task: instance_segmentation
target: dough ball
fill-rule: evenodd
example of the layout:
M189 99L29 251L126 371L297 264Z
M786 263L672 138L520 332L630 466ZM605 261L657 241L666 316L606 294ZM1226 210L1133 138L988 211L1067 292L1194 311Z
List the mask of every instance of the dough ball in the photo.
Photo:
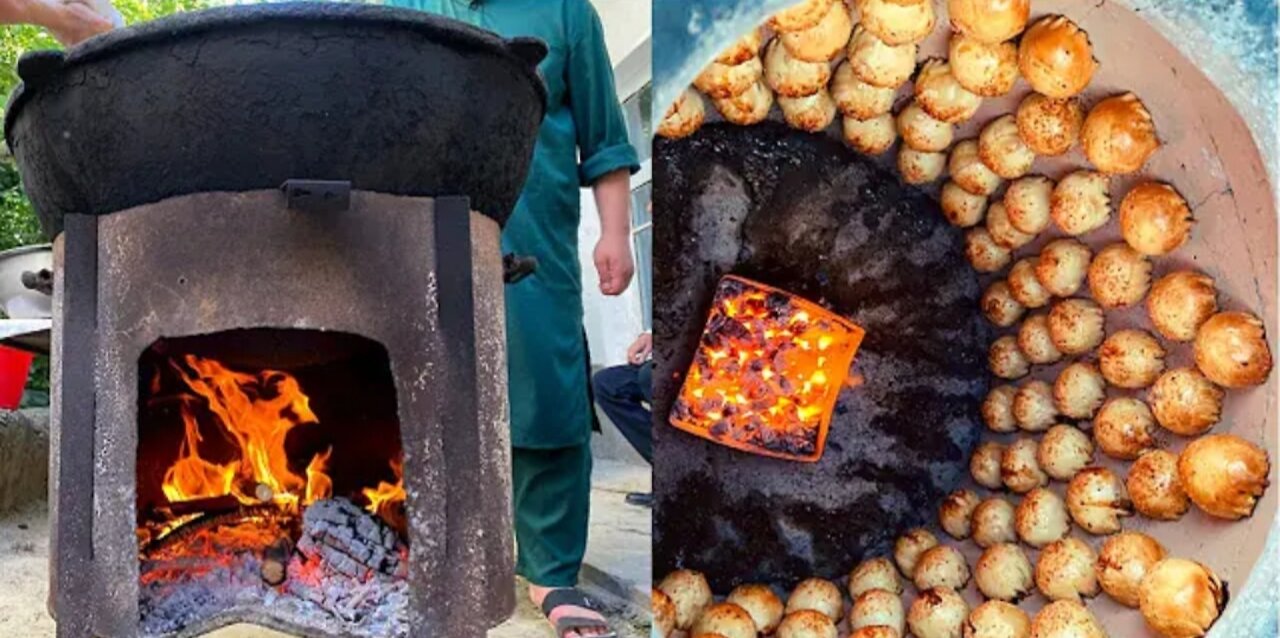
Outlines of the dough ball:
M1017 493L1026 493L1035 488L1045 486L1048 482L1048 478L1038 464L1037 455L1038 443L1032 438L1023 438L1015 441L1007 447L1002 458L1001 467L1002 478L1006 487Z
M915 80L914 93L916 101L926 113L937 120L953 124L959 124L971 118L981 105L982 98L966 89L954 78L949 61L933 58L925 62Z
M660 638L667 638L675 631L677 610L674 603L668 595L659 589L651 589L652 626L655 632Z
M784 612L784 607L782 601L770 587L760 584L745 584L737 587L726 597L726 602L736 604L750 614L757 632L767 635L773 632L780 622Z
M711 590L703 574L692 570L678 570L669 574L660 582L658 589L667 595L675 605L676 629L689 630L694 622L713 601Z
M1017 540L1015 521L1015 509L1009 502L1003 499L993 497L984 501L974 510L972 525L972 536L978 547L987 548L999 543L1011 543Z
M1096 414L1106 397L1106 382L1095 364L1088 362L1077 361L1070 364L1060 372L1055 382L1053 391L1055 404L1060 414L1073 419L1090 419ZM1051 331L1053 326L1051 313Z
M985 597L989 599L1017 602L1031 592L1034 587L1032 566L1026 555L1018 545L1011 543L1002 543L987 548L977 561L974 574L976 585Z
M827 91L823 89L811 95L796 98L779 96L777 101L787 124L793 128L809 132L818 132L827 128L834 120L837 113L836 105Z
M923 185L937 180L941 175L947 163L947 155L943 153L933 153L917 151L904 144L899 150L897 166L904 182L915 185Z
M974 226L983 220L987 206L987 197L970 193L953 181L947 181L942 187L939 199L939 205L948 222L957 227L966 228Z
M951 150L948 163L948 170L951 180L964 191L975 196L989 196L998 188L1002 179L983 164L978 154L978 142L975 138L958 142Z
M1083 598L1091 598L1097 595L1099 588L1095 572L1096 554L1088 544L1074 537L1069 537L1046 545L1038 558L1035 570L1035 581L1040 592L1051 601L1066 600L1080 603Z
M1154 565L1143 580L1139 589L1139 606L1147 625L1166 638L1192 638L1203 636L1214 623L1227 603L1226 586L1207 566L1194 561L1178 558L1167 558Z
M1021 232L1013 226L1010 219L1003 201L990 202L986 212L986 226L996 243L1010 250L1015 250L1024 246L1034 239L1034 235Z
M719 635L725 638L757 638L757 628L751 615L743 608L733 603L726 602L710 605L695 622L691 632L693 636L712 635Z
M954 138L954 127L950 124L938 120L932 117L917 103L913 101L898 114L896 122L898 131L902 137L905 144L916 150L928 152L943 152L950 146Z
M1013 297L1008 281L998 280L988 286L981 299L980 305L984 317L993 324L999 327L1009 327L1017 323L1025 313L1026 309L1018 300Z
M839 588L833 583L827 580L819 578L809 578L796 585L788 598L785 611L787 615L802 610L813 610L822 613L834 622L839 622L843 615L843 596Z
M1099 350L1100 370L1109 383L1120 388L1135 389L1150 386L1164 370L1165 350L1155 338L1145 331L1129 329L1116 332L1106 338Z
M1102 100L1091 109L1084 122L1081 135L1084 152L1089 161L1101 172L1109 174L1123 174L1137 172L1160 146L1152 116L1138 97L1131 92Z
M779 38L790 54L799 60L811 62L828 62L837 56L844 48L849 41L853 28L852 13L843 1L833 1L825 14L814 26L801 30L780 32Z
M786 614L780 624L776 633L776 638L838 638L838 633L835 623L825 615L820 612L809 610L804 610Z
M1038 19L1024 34L1019 45L1019 70L1030 86L1037 92L1053 98L1068 98L1079 94L1088 86L1098 65L1094 58L1088 35L1073 22L1064 16L1058 15Z
M859 152L870 155L879 155L889 150L896 139L896 134L893 117L886 113L867 120L858 120L847 117L843 118L842 129L843 137L846 143Z
M1088 532L1097 535L1113 534L1121 530L1121 518L1133 515L1134 509L1128 498L1124 484L1116 474L1109 469L1100 467L1091 467L1078 472L1069 483L1066 496L1068 510L1074 522Z
M995 340L989 350L988 361L990 371L998 377L1011 380L1019 378L1029 373L1030 364L1018 346L1016 336L1006 335Z
M1019 260L1011 267L1007 280L1010 288L1010 292L1014 299L1028 308L1037 308L1042 307L1048 303L1051 297L1050 293L1041 283L1037 274L1039 257L1028 257Z
M1008 433L1016 430L1017 426L1012 409L1017 390L1014 386L1005 384L994 387L989 392L982 405L981 410L984 422L991 431L999 433Z
M1135 608L1139 607L1139 589L1142 581L1148 572L1158 563L1166 557L1166 551L1162 545L1151 537L1143 533L1126 531L1109 538L1102 544L1096 566L1097 577L1102 590L1119 603L1128 607Z
M1119 211L1120 229L1125 242L1135 250L1146 255L1157 256L1166 254L1182 246L1189 240L1194 220L1190 208L1185 200L1171 185L1147 180L1135 186L1124 196Z
M1035 153L1023 142L1018 133L1016 122L1013 115L1004 115L989 123L983 128L979 136L979 156L982 162L995 173L1005 179L1016 179L1028 174L1035 159Z
M1152 450L1143 454L1130 466L1126 486L1137 512L1148 518L1156 520L1177 520L1190 509L1190 500L1182 486L1177 469L1178 457L1170 452L1162 450Z
M1042 432L1048 429L1054 422L1057 416L1052 393L1052 387L1046 382L1036 379L1027 382L1020 387L1014 399L1013 412L1015 420L1021 429L1028 432Z
M1063 424L1059 424L1050 428L1040 441L1037 454L1037 461L1048 476L1059 481L1069 481L1093 461L1094 446L1089 436L1074 426Z
M1054 492L1042 486L1029 491L1015 510L1015 528L1018 538L1031 547L1042 548L1067 536L1070 528L1069 516L1064 501Z
M1218 311L1216 287L1211 277L1194 271L1184 270L1170 273L1157 280L1151 288L1146 303L1148 315L1156 329L1166 339L1185 342L1193 340L1201 325Z
M979 272L989 273L996 272L1008 265L1012 257L1009 250L997 244L986 229L981 227L969 229L965 237L965 249L966 255L972 267Z
M878 87L858 78L854 73L850 62L846 60L837 67L831 85L831 94L842 114L855 119L867 120L890 112L895 98L895 89Z
M932 0L858 0L857 4L860 11L862 25L886 43L897 45L920 42L932 32L936 22L936 18Z
M1114 243L1104 248L1096 254L1088 270L1087 278L1092 296L1105 308L1118 308L1131 306L1139 303L1146 294L1151 284L1152 264L1146 256L1134 250L1124 243Z
M1037 313L1025 319L1019 330L1018 337L1019 346L1030 362L1039 365L1045 365L1055 363L1062 358L1062 352L1058 350L1054 344L1050 331L1047 313ZM1048 405L1052 405L1051 394L1046 383L1044 397L1050 400Z
M776 37L766 46L763 60L764 78L768 86L780 97L794 98L812 95L825 89L832 74L829 62L807 62L793 57Z
M865 592L856 597L850 617L851 628L855 630L864 628L881 626L891 628L897 632L894 636L900 636L905 629L905 616L903 604L898 593L879 589L874 589Z
M1105 317L1102 308L1096 303L1088 299L1072 298L1055 303L1048 315L1047 326L1054 346L1065 354L1075 355L1084 354L1098 347L1103 341L1105 334Z
M746 126L753 125L766 119L774 102L773 94L761 79L757 81L742 94L734 97L713 100L713 104L726 121L737 125Z
M1143 400L1127 397L1116 397L1105 402L1092 423L1095 441L1104 454L1112 458L1123 460L1134 460L1144 453L1157 447L1155 436L1155 422L1151 411Z
M992 490L998 490L1004 488L1000 473L1000 464L1004 449L1004 445L994 441L987 441L979 444L975 449L970 460L970 472L975 482L982 486Z
M1178 474L1180 482L1190 499L1199 509L1214 517L1230 520L1245 518L1252 514L1258 500L1268 487L1269 461L1266 451L1256 445L1237 436L1228 434L1212 434L1195 440L1184 449L1178 460Z
M902 638L902 632L890 626L876 625L878 626L868 626L855 629L849 636L849 638Z
M742 95L763 77L763 67L759 58L753 57L740 64L728 65L713 61L695 78L694 85L697 89L714 99L724 99Z
M1024 30L1028 22L1031 5L1030 0L948 0L948 13L952 28L957 32L981 42L998 43L1012 39Z
M1016 117L1019 133L1025 143L1038 155L1057 156L1067 153L1079 140L1084 118L1083 108L1077 98L1052 98L1036 93L1030 93L1020 104L1016 112Z
M1013 604L997 600L988 600L980 605L971 612L964 628L964 638L1030 638L1031 621L1027 614Z
M1227 388L1239 388L1264 384L1272 368L1273 362L1262 321L1252 314L1243 312L1220 312L1201 324L1194 341L1194 354L1196 365L1211 381Z
M1005 95L1012 89L1018 77L1017 62L1017 46L1011 42L987 43L959 34L952 34L949 43L949 60L955 80L966 90L980 97L996 97Z
M950 588L941 587L921 591L910 607L907 619L911 634L917 638L956 638L961 636L962 627L969 613L968 605L960 594Z
M758 55L762 42L762 30L758 27L745 35L718 55L715 61L722 64L733 65L741 64Z
M670 139L679 139L690 135L698 130L705 121L705 105L701 94L691 88L687 88L668 110L656 131L659 136Z
M916 69L917 45L913 43L898 45L889 45L859 24L855 28L848 47L848 57L853 73L864 82L878 87L895 89L908 81Z
M895 595L900 594L902 590L894 564L889 558L879 557L861 562L850 574L848 585L850 598L855 599L865 592L872 590L884 590Z
M919 558L913 576L913 581L917 589L922 591L930 588L939 587L962 590L968 582L970 575L968 566L962 554L952 546L939 545L924 552Z
M1032 620L1031 638L1107 638L1107 634L1092 613L1081 603L1069 600L1053 601L1040 610Z
M1003 200L1010 222L1018 231L1032 235L1036 235L1048 228L1050 222L1051 198L1054 185L1053 181L1043 175L1030 175L1011 182L1005 193Z
M1087 246L1077 240L1069 238L1062 238L1050 242L1043 247L1035 265L1035 277L1049 294L1061 297L1069 297L1077 292L1083 284L1087 275L1087 270L1092 257L1092 252Z
M1104 175L1095 171L1079 170L1064 177L1055 187L1051 197L1051 216L1056 226L1066 234L1077 236L1087 233L1102 227L1110 220L1111 212L1108 178Z
M913 528L902 535L895 541L894 558L896 563L904 576L909 579L913 578L915 569L920 557L928 550L938 546L938 539L927 530L922 528Z
M939 508L939 522L944 531L957 540L963 540L970 536L972 529L972 514L980 502L978 495L971 490L960 489L952 492L943 500Z
M827 13L835 0L800 0L793 5L773 15L767 23L775 30L781 32L804 30L816 26Z
M1225 393L1194 368L1186 367L1169 370L1160 376L1150 390L1147 398L1157 422L1166 429L1182 436L1197 436L1210 430L1219 420Z

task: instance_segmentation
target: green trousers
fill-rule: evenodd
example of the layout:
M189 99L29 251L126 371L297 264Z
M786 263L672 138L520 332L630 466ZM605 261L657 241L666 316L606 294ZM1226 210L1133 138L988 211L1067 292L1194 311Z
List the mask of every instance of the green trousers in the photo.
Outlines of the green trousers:
M517 573L533 584L544 587L572 587L576 585L586 548L590 505L592 458L589 442L573 447L546 449L512 448L513 470L512 474L515 529L518 550Z

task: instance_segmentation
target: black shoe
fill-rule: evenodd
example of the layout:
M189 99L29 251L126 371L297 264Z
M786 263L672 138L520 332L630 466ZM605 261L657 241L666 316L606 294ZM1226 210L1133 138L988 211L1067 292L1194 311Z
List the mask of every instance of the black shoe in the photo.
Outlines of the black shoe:
M651 508L653 499L652 493L628 493L624 499L627 504L639 507Z

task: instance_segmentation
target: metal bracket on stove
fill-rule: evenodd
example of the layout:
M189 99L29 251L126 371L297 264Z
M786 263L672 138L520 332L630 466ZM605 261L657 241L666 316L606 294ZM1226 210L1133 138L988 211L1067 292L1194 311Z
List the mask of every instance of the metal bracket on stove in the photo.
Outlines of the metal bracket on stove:
M350 206L351 182L345 181L291 179L284 182L280 188L285 192L288 210L311 213L333 213L347 211Z

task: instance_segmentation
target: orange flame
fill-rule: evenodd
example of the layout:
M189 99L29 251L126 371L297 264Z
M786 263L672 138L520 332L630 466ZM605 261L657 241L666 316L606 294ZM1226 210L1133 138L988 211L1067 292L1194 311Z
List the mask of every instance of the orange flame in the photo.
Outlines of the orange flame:
M364 488L363 493L368 501L366 510L375 515L382 515L387 519L386 513L392 507L406 499L406 494L403 482L403 461L399 459L393 459L390 464L396 478L396 484L391 484L381 480L376 488Z

